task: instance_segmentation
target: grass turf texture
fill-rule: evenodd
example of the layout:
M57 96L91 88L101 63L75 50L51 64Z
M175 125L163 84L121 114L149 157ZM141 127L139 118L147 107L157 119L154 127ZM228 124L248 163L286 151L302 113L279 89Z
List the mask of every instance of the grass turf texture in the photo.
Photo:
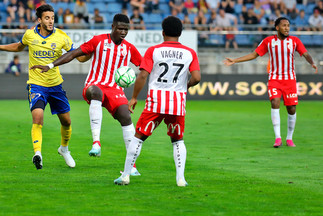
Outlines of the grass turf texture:
M71 101L71 114L73 131L70 143L70 150L76 162L76 168L72 169L67 167L63 158L56 153L60 143L60 130L58 117L50 115L49 107L46 107L43 131L43 170L37 170L32 163L33 152L30 135L31 119L27 101L2 100L0 104L1 109L0 194L1 215L185 215L323 215L322 200L322 140L323 102L312 102L302 101L297 108L297 121L294 136L295 148L284 147L273 149L274 137L270 117L270 106L268 101L188 101L187 106L186 126L184 139L187 149L186 179L190 185L184 189L176 186L172 147L166 133L166 126L162 124L143 145L141 155L137 161L137 166L142 176L132 177L130 185L126 186L113 185L113 180L118 177L123 167L126 153L119 124L104 110L101 138L102 146L102 158L91 158L87 155L92 143L89 123L88 106L84 101ZM287 124L286 109L282 106L281 111L282 139L285 140ZM144 104L142 100L136 108L132 121L137 122Z

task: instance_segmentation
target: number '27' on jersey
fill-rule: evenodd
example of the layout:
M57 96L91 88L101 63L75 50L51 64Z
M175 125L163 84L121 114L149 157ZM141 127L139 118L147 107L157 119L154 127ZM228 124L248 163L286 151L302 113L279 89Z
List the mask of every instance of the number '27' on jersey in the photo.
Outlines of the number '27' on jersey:
M168 41L161 44L151 47L147 50L140 66L140 68L145 70L150 73L148 85L148 91L145 110L157 113L184 116L185 114L185 109L187 89L187 85L189 73L195 70L200 70L198 59L195 51L177 42L172 42Z

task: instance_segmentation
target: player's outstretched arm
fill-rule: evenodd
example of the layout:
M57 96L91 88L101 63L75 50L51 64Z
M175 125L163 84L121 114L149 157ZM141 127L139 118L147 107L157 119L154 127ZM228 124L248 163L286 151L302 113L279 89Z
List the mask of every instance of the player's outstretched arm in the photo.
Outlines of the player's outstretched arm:
M68 52L63 55L57 59L53 62L45 66L43 65L35 65L30 68L31 69L41 69L41 72L46 72L50 69L57 66L64 64L65 64L71 61L77 57L84 55L86 54L80 49L82 48L78 48L78 49Z
M146 82L147 78L149 74L146 70L142 69L141 70L136 79L134 86L133 94L131 99L128 104L128 108L131 113L133 113L133 109L134 110L137 103L137 98L140 92L144 86Z
M82 63L88 61L90 58L91 60L92 54L91 52L91 54L79 56L80 57L76 57L77 60Z
M200 82L201 78L201 74L200 71L196 70L195 70L191 72L191 76L187 84L187 88L189 88L196 85Z
M13 43L4 45L0 45L0 50L3 51L15 52L19 52L23 50L26 47L20 42L16 42L18 43Z
M313 60L311 56L308 52L304 53L303 55L309 64L311 64L311 66L315 69L315 73L318 73L318 69Z
M226 66L230 66L236 63L247 61L253 60L254 59L258 57L259 56L257 52L255 52L255 51L251 53L241 57L233 59L231 58L226 58L223 62Z

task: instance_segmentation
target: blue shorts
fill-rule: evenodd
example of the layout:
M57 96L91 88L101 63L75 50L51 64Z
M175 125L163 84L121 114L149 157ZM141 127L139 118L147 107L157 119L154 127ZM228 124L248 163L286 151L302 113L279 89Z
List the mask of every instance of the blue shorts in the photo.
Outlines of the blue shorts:
M50 87L45 87L33 84L28 84L27 86L28 94L28 98L30 106L30 110L32 111L33 110L33 106L41 99L44 103L46 107L48 101L50 105L52 115L57 114L61 114L66 113L70 111L70 107L66 94L62 87L62 84L56 86Z

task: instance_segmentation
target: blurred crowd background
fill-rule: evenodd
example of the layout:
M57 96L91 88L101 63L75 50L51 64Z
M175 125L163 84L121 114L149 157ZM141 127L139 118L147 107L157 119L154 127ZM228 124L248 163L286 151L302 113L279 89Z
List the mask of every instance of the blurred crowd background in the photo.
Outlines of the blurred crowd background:
M37 21L35 15L35 8L45 3L51 4L55 10L55 15L56 27L64 29L110 29L114 14L119 13L123 13L128 15L131 21L131 29L161 29L161 23L164 17L171 15L178 16L183 22L185 30L197 30L200 32L199 37L199 45L210 45L220 43L231 42L227 47L232 44L233 49L238 49L238 45L249 45L253 43L256 45L263 38L261 34L252 36L252 38L247 34L227 34L223 35L215 33L226 31L255 31L259 32L266 31L274 31L274 21L277 17L284 16L288 17L291 22L291 31L322 31L323 25L323 0L86 0L54 0L50 1L40 0L5 0L0 2L0 25L2 29L26 29L32 27ZM21 35L9 37L2 34L1 43L10 43L17 40ZM303 37L304 44L313 44L313 37Z
M37 22L35 15L35 9L45 3L51 4L55 10L55 26L62 29L103 29L110 33L113 16L117 13L122 13L129 16L132 30L161 30L161 22L166 16L173 15L178 17L182 20L185 30L198 30L198 53L204 73L222 73L227 74L250 73L263 73L262 67L267 64L267 58L261 58L256 61L229 68L223 67L222 60L227 56L242 55L251 51L259 44L264 37L275 34L274 22L277 17L284 16L290 19L291 25L291 35L298 36L313 55L320 68L323 64L323 54L321 50L323 46L323 0L54 0L50 1L40 0L0 0L0 43L4 44L16 42L20 40L25 29L33 27ZM4 63L0 65L0 71L5 69L14 57L3 54ZM300 73L311 73L302 60L297 62ZM23 68L28 68L28 59L20 55ZM72 65L65 71L70 71L79 64ZM88 70L81 68L78 72ZM19 33L14 32L21 29Z

